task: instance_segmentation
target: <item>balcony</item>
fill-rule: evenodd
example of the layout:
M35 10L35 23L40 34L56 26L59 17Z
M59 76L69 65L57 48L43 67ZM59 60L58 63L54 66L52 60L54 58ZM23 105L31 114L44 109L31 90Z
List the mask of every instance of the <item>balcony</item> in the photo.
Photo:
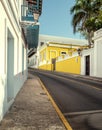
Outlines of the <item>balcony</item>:
M27 21L34 22L34 20L33 13L28 10L28 6L26 5L21 5L21 20L23 21Z
M37 48L38 43L39 31L39 27L38 18L41 14L42 8L42 0L25 0L28 1L27 5L21 5L21 24L23 31L24 29L24 34L26 39L27 45L28 43L28 47L29 49L33 48Z
M34 12L38 12L40 17L42 10L42 0L32 0L34 1L30 0L25 0L29 2L28 3L27 5L21 5L21 20L24 21L34 21L33 14Z

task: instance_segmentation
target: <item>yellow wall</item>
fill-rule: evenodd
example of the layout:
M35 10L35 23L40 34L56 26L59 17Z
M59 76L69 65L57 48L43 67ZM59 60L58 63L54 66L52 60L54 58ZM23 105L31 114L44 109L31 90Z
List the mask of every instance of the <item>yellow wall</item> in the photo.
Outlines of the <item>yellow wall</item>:
M54 46L50 47L52 46L47 46L47 47L40 51L40 55L41 59L40 61L47 60L47 61L51 61L52 58L55 58L61 56L61 52L66 52L67 55L68 53L70 57L72 54L72 52L76 51L76 49L67 48L57 47L52 47ZM46 60L45 58L46 55ZM45 56L44 57L44 55L45 55Z
M42 61L46 60L46 48L44 49L40 52L40 61Z
M81 63L81 58L79 57L75 57L73 58L72 58L65 60L57 62L56 63L56 71L65 72L77 74L80 74L80 69L81 65L80 61ZM52 70L52 66L54 65L51 64L46 64L38 67L40 68L38 69L51 70Z
M56 64L56 71L67 72L71 73L80 74L80 69L81 65L80 61L81 61L80 57L75 57L73 58L72 58L58 62Z
M64 48L56 47L47 47L47 59L48 61L52 59L52 58L56 58L56 57L60 56L62 51L66 52L68 55L68 48Z
M52 70L52 64L47 64L39 66L39 69L50 70Z
M40 60L42 63L45 59L47 63L48 62L50 61L51 63L52 58L56 58L60 56L61 56L61 52L67 52L65 53L70 55L69 56L73 55L72 54L72 52L76 51L76 49L67 48L57 47L46 46L43 50L40 51L40 58L41 56ZM69 57L71 58L66 60L63 59L63 61L56 62L56 67L55 67L56 69L54 70L62 72L67 72L71 73L80 74L80 65L81 67L80 62L80 57L75 57L73 58ZM41 65L40 64L39 69L49 70L53 70L53 64L43 64L45 65ZM63 56L64 58L64 55Z

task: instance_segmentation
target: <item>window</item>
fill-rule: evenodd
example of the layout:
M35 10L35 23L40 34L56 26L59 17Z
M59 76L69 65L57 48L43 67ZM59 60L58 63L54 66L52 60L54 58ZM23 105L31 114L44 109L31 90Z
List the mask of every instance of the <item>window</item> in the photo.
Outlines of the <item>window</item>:
M65 55L67 53L65 52L61 52L61 55Z

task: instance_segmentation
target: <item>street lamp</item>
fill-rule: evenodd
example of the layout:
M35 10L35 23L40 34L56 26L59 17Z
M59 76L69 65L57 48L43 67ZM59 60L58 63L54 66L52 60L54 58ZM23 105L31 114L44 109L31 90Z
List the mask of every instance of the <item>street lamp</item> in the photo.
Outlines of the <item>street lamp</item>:
M81 53L81 49L79 47L77 50L79 56L83 55Z

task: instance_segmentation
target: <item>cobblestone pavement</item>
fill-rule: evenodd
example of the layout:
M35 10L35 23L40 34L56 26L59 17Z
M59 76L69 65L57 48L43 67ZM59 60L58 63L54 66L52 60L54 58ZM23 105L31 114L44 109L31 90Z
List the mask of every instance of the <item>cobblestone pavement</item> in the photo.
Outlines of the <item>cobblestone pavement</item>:
M30 74L29 75L27 80L24 84L21 90L17 96L14 102L14 103L3 119L0 124L0 130L65 130L65 128L63 124L59 118L57 114L50 101L45 93L36 77Z

